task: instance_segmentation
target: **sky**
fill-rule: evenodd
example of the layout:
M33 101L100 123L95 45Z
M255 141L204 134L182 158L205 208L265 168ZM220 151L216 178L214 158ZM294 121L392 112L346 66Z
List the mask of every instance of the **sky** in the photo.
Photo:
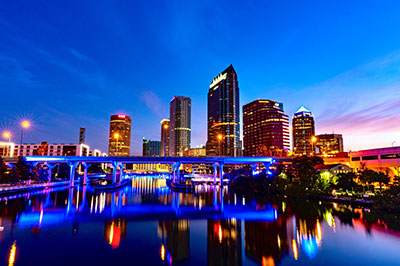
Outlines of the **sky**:
M109 115L123 113L132 117L132 140L131 155L141 155L142 137L160 140L160 120L169 117L169 102L176 95L192 97L192 147L205 144L207 132L207 92L212 79L232 63L238 73L241 106L257 99L268 99L282 102L289 117L303 104L315 115L317 134L334 132L343 134L345 151L400 145L400 1L262 1L205 0L199 1L149 0L137 1L86 0L82 1L40 1L0 0L0 131L10 130L13 134L12 141L19 143L20 123L24 118L30 120L32 125L24 134L24 142L78 143L79 127L86 127L86 142L93 148L108 151Z

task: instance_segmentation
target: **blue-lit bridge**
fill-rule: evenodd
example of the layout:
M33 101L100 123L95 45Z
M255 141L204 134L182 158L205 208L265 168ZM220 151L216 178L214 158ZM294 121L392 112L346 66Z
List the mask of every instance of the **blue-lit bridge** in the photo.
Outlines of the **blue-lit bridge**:
M250 165L254 172L259 164L263 164L266 169L268 170L271 164L278 161L287 161L291 159L289 158L257 157L95 157L73 156L26 156L25 160L33 166L42 163L47 165L50 178L52 169L58 164L63 163L68 164L70 168L70 187L74 187L75 173L76 167L81 164L84 169L83 185L88 184L88 169L91 164L96 163L103 163L112 165L113 173L112 183L114 184L121 181L121 177L123 177L125 164L168 164L172 165L172 178L174 182L180 182L180 173L179 169L182 164L209 164L213 166L214 184L216 184L218 178L220 181L220 185L223 186L223 169L225 165ZM18 157L12 157L4 159L11 166L18 161ZM120 178L117 181L117 176L118 170Z

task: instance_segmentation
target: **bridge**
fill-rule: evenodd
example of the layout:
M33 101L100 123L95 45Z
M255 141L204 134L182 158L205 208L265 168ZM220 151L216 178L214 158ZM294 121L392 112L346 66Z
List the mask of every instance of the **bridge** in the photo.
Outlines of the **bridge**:
M114 184L121 181L124 173L124 164L146 164L150 163L157 164L168 164L172 165L172 178L174 182L180 182L180 173L179 169L182 164L209 164L213 165L214 184L217 184L217 178L219 178L221 187L223 184L223 167L226 165L250 165L254 174L259 164L263 164L267 171L272 163L279 161L286 161L291 159L289 158L257 157L103 157L69 156L26 156L25 158L26 162L34 166L41 162L48 167L48 173L51 178L51 170L58 164L63 163L68 164L70 168L70 187L74 187L75 173L75 169L79 164L83 166L84 172L83 185L88 184L88 169L91 164L96 163L100 163L111 164L113 169L113 174L112 183ZM18 157L8 157L3 160L11 167L18 161ZM117 180L117 174L119 170L120 176L119 180Z

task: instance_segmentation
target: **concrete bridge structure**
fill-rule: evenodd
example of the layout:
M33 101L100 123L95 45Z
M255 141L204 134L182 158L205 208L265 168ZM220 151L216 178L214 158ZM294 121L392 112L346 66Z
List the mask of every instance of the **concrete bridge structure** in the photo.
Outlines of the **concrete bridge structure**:
M122 181L117 179L117 172L120 171L120 177L123 177L124 165L127 164L144 164L151 163L168 164L172 165L172 178L174 182L180 182L180 173L179 169L182 164L210 164L213 166L214 184L217 184L217 178L219 178L221 187L223 184L223 169L225 165L250 165L254 173L260 163L268 170L271 164L278 161L287 161L292 159L290 158L256 157L97 157L75 156L26 156L25 158L26 162L34 166L40 163L47 165L50 178L51 176L51 171L57 164L64 163L68 164L70 168L70 187L74 187L75 173L76 168L80 163L84 169L84 176L83 185L88 184L88 169L91 164L96 163L104 163L112 165L113 171L113 177L112 182L115 183ZM3 159L11 166L18 161L18 157L11 157Z

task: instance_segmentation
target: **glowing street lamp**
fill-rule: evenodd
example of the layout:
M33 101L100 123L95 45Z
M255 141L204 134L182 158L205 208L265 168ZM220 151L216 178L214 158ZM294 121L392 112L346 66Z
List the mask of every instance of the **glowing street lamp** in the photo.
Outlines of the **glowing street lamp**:
M167 135L165 132L164 137L164 156L166 156L166 145L167 139ZM163 126L164 130L168 130L169 126L168 124L164 124Z
M118 152L118 141L120 137L120 135L117 131L113 136L116 141L116 152L115 152L117 156L118 154L117 155Z
M218 142L218 155L221 156L221 142L223 138L223 135L222 134L218 134L217 136Z
M9 143L10 141L11 143L11 134L8 132L4 132L3 137L7 139Z
M25 121L22 122L21 127L22 125L21 129L21 133L20 146L20 156L22 156L22 151L23 137L23 133L25 128L29 128L30 127L30 123L29 122L25 120Z
M312 154L314 154L315 153L314 144L317 140L317 137L313 136L311 139L312 143Z

